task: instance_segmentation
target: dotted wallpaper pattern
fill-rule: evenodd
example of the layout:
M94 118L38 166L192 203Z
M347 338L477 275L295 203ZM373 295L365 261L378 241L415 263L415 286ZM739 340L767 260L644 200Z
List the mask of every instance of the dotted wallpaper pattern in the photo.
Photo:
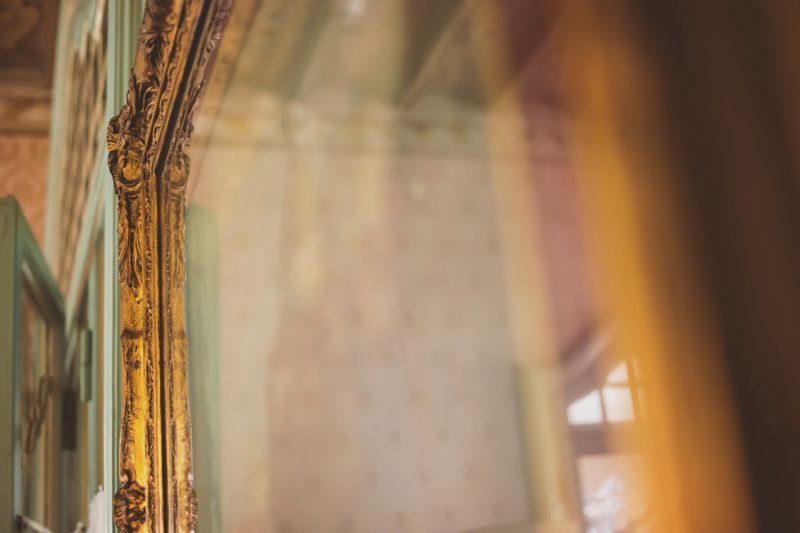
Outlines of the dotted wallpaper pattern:
M316 532L457 532L529 520L515 384L514 357L506 312L506 287L496 228L492 186L482 158L320 153L300 156L288 150L252 153L246 149L222 148L216 155L207 155L194 201L217 212L221 239L220 334L222 500L224 529L234 531Z

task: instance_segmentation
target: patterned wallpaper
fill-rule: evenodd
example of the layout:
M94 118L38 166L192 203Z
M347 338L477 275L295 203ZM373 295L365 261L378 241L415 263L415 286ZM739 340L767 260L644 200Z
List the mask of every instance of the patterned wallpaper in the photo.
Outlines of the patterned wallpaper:
M514 383L514 356L507 324L503 266L499 258L492 190L481 159L326 154L316 157L284 152L259 153L253 157L234 151L215 155L225 163L224 180L208 179L220 230L220 347L223 530L292 532L463 531L483 526L526 521L528 513ZM210 176L222 176L223 169L205 167Z
M17 198L30 225L41 246L43 244L46 197L46 171L48 151L48 139L40 137L14 136L0 136L0 196L12 195Z
M391 1L353 4L354 16L310 17L327 21L318 28L305 17L312 2L275 2L255 14L251 31L237 60L224 62L232 73L230 82L219 84L218 102L200 114L189 194L190 208L203 213L207 234L192 234L188 251L190 271L213 272L211 283L189 296L190 354L203 354L204 375L218 377L218 384L192 398L193 417L201 419L206 438L196 440L195 451L216 464L195 466L207 503L219 510L221 531L279 533L577 532L578 498L570 492L572 477L561 390L558 355L584 335L592 317L585 276L577 194L568 152L565 115L545 80L556 79L535 53L511 72L499 72L496 54L504 28L497 5L520 7L516 13L537 18L527 1L461 3L481 8L439 20L441 38L417 76L409 76L417 44L401 23L413 3L423 12L435 3ZM519 56L525 58L546 34L533 31L522 15L513 26L524 33ZM519 106L517 89L534 96L529 108Z

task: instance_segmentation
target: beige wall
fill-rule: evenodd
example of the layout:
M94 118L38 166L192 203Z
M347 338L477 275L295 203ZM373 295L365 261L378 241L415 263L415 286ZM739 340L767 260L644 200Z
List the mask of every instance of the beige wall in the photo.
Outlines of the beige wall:
M507 325L503 266L499 258L491 186L480 158L388 157L362 154L313 156L275 150L247 160L247 155L228 153L226 177L217 193L221 248L221 377L223 518L226 531L457 531L486 525L521 522L528 518L521 437L517 422L514 357Z

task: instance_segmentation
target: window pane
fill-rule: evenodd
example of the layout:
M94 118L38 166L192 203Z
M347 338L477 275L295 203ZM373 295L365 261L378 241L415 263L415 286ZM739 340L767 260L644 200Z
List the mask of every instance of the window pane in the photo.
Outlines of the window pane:
M595 390L578 400L569 405L567 412L568 420L570 424L577 425L601 423L603 419L601 402L599 392Z
M610 384L624 384L629 382L628 372L626 363L622 362L609 373L606 382Z
M607 418L609 422L628 422L634 420L634 413L632 400L629 388L611 387L607 386L603 388L603 398L605 405Z

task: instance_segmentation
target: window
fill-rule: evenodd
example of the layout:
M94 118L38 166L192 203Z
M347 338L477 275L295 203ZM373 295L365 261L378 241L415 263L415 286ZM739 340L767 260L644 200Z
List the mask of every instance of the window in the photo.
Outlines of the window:
M609 423L627 423L642 420L642 404L640 383L634 363L630 360L626 360L614 367L606 376L601 386L569 404L567 408L567 418L570 425L574 426Z

